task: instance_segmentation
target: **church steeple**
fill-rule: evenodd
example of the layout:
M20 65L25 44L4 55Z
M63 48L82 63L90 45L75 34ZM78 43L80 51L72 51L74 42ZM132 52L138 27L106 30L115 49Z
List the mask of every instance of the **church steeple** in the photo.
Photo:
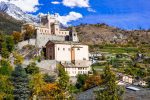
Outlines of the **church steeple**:
M72 38L70 40L74 42L79 42L79 41L75 27L72 27L71 34L70 38Z

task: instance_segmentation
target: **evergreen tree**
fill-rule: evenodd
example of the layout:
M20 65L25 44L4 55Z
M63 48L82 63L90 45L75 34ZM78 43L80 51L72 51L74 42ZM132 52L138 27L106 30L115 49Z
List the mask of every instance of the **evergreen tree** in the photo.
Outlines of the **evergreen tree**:
M54 83L56 79L56 76L52 75L45 74L44 77L44 81L47 83Z
M83 74L79 74L77 77L77 81L76 86L78 89L81 89L85 83L85 82L88 77L89 76L85 74L81 75Z
M9 52L7 48L6 42L3 42L2 45L1 54L3 58L8 58L9 56Z
M59 78L59 84L60 86L63 90L67 90L69 79L69 77L67 73L61 65L58 66L59 76L58 74Z
M12 73L12 79L14 87L14 96L15 100L28 100L30 95L28 94L30 94L29 87L29 82L28 75L27 75L25 70L20 66L19 67L18 65Z
M6 45L8 51L11 52L14 50L14 41L12 36L6 36L6 43L7 47Z
M0 74L3 75L10 76L12 72L12 67L9 62L3 59L0 61L0 67L1 65L0 70Z
M123 89L117 86L116 82L116 78L114 73L112 72L111 71L109 66L106 66L104 72L104 84L100 90L96 92L97 96L97 100L120 100L123 93Z
M65 99L70 96L69 95L68 92L69 94L69 77L66 71L65 70L62 65L58 65L58 69L59 73L58 78L59 76L58 85L58 86L61 91L61 92L62 93L58 94L57 99Z
M29 74L36 74L40 72L39 69L39 67L37 67L35 62L33 62L29 64L25 69L28 75Z

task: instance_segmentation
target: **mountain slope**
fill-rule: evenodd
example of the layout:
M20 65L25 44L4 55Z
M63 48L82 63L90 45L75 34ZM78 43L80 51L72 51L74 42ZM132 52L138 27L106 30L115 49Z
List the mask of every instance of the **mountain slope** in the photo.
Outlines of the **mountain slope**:
M0 12L6 13L14 18L18 20L29 22L38 22L38 18L35 16L28 14L27 13L22 11L21 9L13 4L6 2L0 2Z
M3 33L10 34L14 31L20 31L21 29L22 22L15 19L8 15L8 14L0 12L0 33Z
M148 45L146 44L150 45L150 31L142 30L136 30L130 31L122 30L117 28L111 27L105 24L95 24L93 25L82 25L76 26L76 29L79 35L79 37L82 43L84 43L89 45L98 44L96 45L107 44L112 44L129 45L136 45L141 44Z

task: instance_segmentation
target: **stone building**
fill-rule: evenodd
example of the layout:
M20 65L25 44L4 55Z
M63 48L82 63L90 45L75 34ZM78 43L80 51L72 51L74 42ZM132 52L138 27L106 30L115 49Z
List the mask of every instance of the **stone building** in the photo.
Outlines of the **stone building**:
M60 24L58 20L57 21L58 16L57 14L53 15L47 14L48 15L40 16L41 21L40 19L40 24L37 28L36 26L36 46L40 48L44 47L46 43L50 40L65 41L71 41L78 42L77 34L75 30L73 29L71 32L64 29L60 28Z
M39 48L44 51L46 59L47 60L54 60L61 63L66 71L68 72L69 76L75 76L78 74L88 74L89 70L90 72L90 67L91 63L89 60L89 52L88 45L84 45L80 43L79 44L79 40L75 28L71 28L73 29L70 31L61 28L60 25L59 21L57 20L58 16L57 14L53 15L48 14L46 15L41 15L40 18L40 24L35 26L36 32L35 46Z

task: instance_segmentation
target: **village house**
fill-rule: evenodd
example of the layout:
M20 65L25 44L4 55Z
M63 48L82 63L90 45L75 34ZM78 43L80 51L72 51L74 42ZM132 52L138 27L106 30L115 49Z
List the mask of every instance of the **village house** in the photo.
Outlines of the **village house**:
M133 78L132 76L128 75L123 75L122 77L122 81L128 83L132 84L134 79Z

